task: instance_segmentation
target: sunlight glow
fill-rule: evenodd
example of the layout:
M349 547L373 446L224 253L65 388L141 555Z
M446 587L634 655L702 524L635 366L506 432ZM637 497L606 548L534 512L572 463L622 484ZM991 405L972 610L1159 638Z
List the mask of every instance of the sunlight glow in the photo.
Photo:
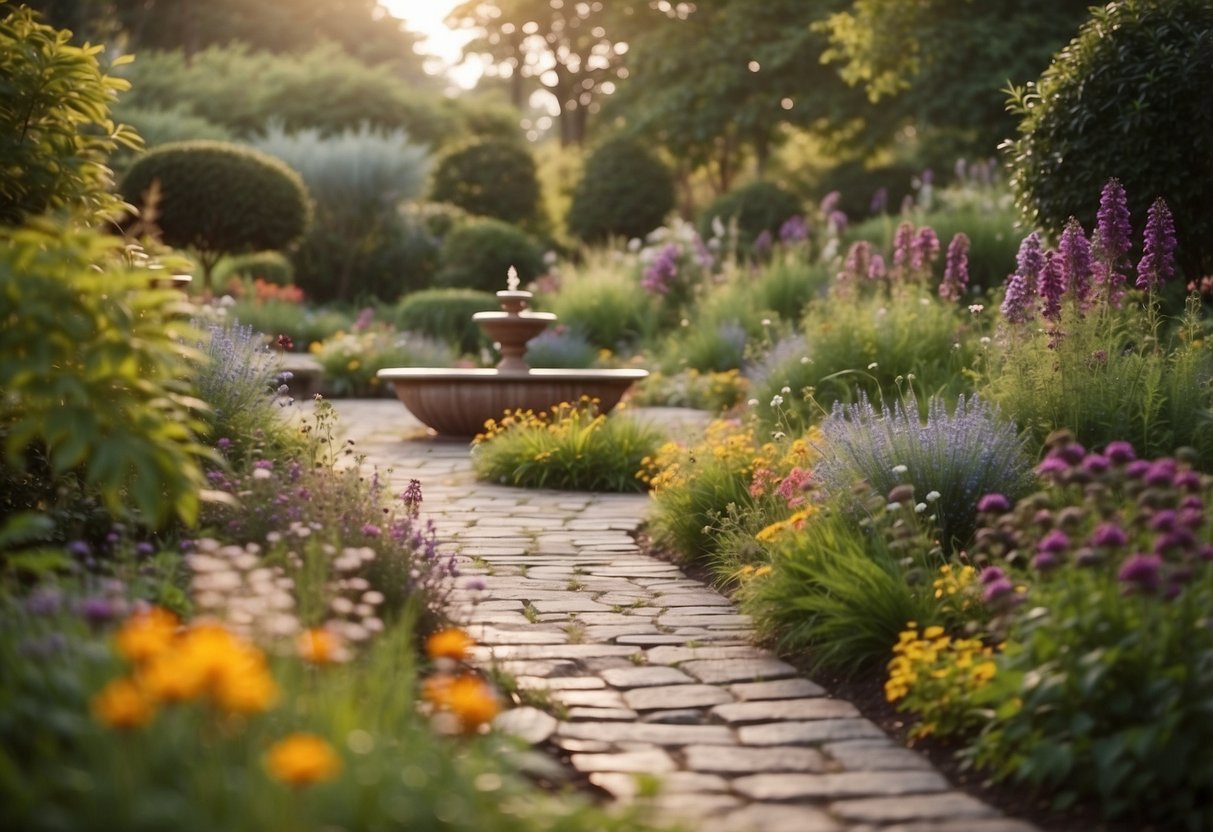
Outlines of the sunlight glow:
M446 15L459 4L460 0L380 0L381 4L394 16L406 21L409 29L424 36L425 40L421 46L424 51L439 58L430 71L436 74L445 72L455 84L464 89L472 88L484 70L475 60L458 65L463 45L470 39L470 33L453 31L444 24Z

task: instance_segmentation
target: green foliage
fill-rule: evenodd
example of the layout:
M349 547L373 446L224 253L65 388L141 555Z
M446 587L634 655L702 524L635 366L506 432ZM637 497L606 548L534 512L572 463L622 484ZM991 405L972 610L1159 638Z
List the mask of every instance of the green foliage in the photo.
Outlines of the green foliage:
M645 485L638 477L644 460L654 454L662 438L651 425L621 415L609 416L599 412L596 402L583 398L579 403L561 403L541 415L526 411L506 415L500 420L487 422L485 432L474 439L473 462L478 475L483 479L522 487L624 492L644 491Z
M183 311L176 291L148 289L150 272L123 264L121 240L47 224L38 224L5 234L0 250L0 348L0 386L6 391L0 413L5 467L24 470L32 454L44 454L54 481L81 479L111 514L151 526L163 526L176 517L191 524L197 517L204 482L199 463L207 453L195 440L202 403L192 397L186 381L197 353L186 346L189 330L175 318Z
M999 492L1014 499L1026 493L1032 484L1031 463L1014 424L1003 419L996 408L974 396L967 401L962 395L952 413L936 397L928 401L925 415L913 398L876 411L865 398L847 407L838 404L820 427L825 454L815 473L824 491L844 501L860 481L892 502L902 502L892 494L909 492L906 500L910 509L932 519L945 554L964 550L975 530L977 501L987 493Z
M1129 195L1131 212L1140 220L1155 197L1163 197L1173 212L1179 237L1185 242L1177 257L1191 278L1213 271L1213 195L1205 184L1213 179L1213 109L1207 106L1205 93L1213 84L1213 7L1204 0L1126 0L1093 9L1091 17L1071 44L1057 55L1037 84L1012 90L1011 109L1020 117L1019 140L1007 144L1017 204L1028 226L1043 229L1056 239L1068 217L1075 216L1089 228L1095 213L1089 198L1110 178L1119 177Z
M570 232L584 242L597 242L613 237L640 238L662 224L665 217L674 207L675 196L673 176L665 164L644 145L634 139L620 138L605 143L590 156L575 191L566 222Z
M262 280L278 286L288 286L294 283L294 268L290 260L278 251L262 251L225 258L215 267L214 278L217 285L225 287L230 279Z
M357 296L372 295L391 301L410 286L424 285L424 275L418 275L418 261L425 263L431 250L427 235L398 212L398 205L417 196L423 188L428 159L426 149L411 143L407 134L399 129L389 132L376 131L364 124L360 128L327 135L314 128L288 134L277 124L252 142L258 149L285 162L301 176L315 203L315 221L294 256L297 280L312 299L319 301L348 301Z
M923 535L902 536L893 530L894 518L878 507L871 522L861 527L846 515L827 506L810 516L798 531L781 535L773 542L769 557L770 571L743 584L740 594L743 609L752 615L759 630L776 639L783 650L804 651L815 666L848 673L877 666L888 659L892 645L907 622L932 623L938 618L928 591L907 579L914 571L923 572L923 564L934 558L932 543Z
M1134 461L1134 449L1122 442L1090 453L1059 435L1040 469L1048 485L1005 512L1006 503L986 513L974 556L998 568L1022 593L1022 603L1007 605L1005 596L988 603L996 614L997 640L1006 642L994 680L978 700L989 722L979 735L971 738L966 756L1001 779L1051 794L1057 806L1088 799L1107 817L1121 819L1133 828L1208 830L1213 822L1209 799L1213 763L1205 752L1213 730L1207 715L1213 696L1213 632L1206 624L1213 599L1213 562L1207 557L1213 536L1207 507L1213 499L1213 484L1173 458Z
M715 324L708 322L687 325L675 331L664 341L659 353L667 358L662 368L668 372L676 372L681 369L692 369L704 372L724 372L741 368L744 361L748 339L746 329L737 320L727 320Z
M381 392L381 382L376 374L381 369L395 367L445 367L454 364L454 357L448 346L427 336L408 332L399 332L387 326L370 326L345 333L340 331L312 348L312 353L324 369L325 384L334 396L364 396Z
M673 375L668 375L655 371L641 382L630 400L633 405L639 407L682 407L703 410L717 415L738 405L744 400L748 391L748 382L736 369L720 373L701 373L697 370L690 369Z
M350 314L331 307L321 307L311 308L292 301L272 299L260 300L253 298L241 298L229 309L229 317L233 320L249 326L271 339L281 335L287 335L299 349L306 349L309 345L324 340L339 331L350 328L352 319Z
M125 81L105 75L99 64L102 46L77 47L68 44L70 34L39 23L28 8L0 9L6 14L0 21L0 77L4 91L0 98L0 225L17 225L29 217L49 211L80 211L88 221L119 214L122 203L112 195L108 156L120 147L138 148L140 139L129 127L114 124L108 111L118 92L129 88Z
M631 269L624 268L605 251L589 250L579 264L563 264L559 272L558 285L555 291L542 287L539 297L543 308L556 314L559 321L585 335L592 344L602 349L624 352L631 350L656 331L659 306L647 293L638 290L636 277Z
M163 145L142 156L128 171L121 185L122 193L152 214L143 218L159 230L165 243L197 251L203 270L206 287L210 289L212 269L222 255L288 247L301 237L312 217L307 191L299 176L282 162L252 149L218 142L196 141Z
M714 222L718 221L727 227L736 221L737 233L737 244L740 250L748 250L757 236L764 231L777 236L780 227L788 218L803 213L803 208L798 197L775 183L760 180L752 182L716 199L701 214L699 228L701 236L706 239L714 236L712 228Z
M405 295L389 313L398 330L423 334L446 342L461 354L478 355L481 350L490 346L488 338L471 318L476 312L496 310L500 305L493 294L471 289L435 289L422 290Z
M451 149L437 161L430 187L430 199L453 204L473 214L527 227L533 227L540 222L541 213L540 196L536 164L529 150L517 141L487 138L473 141Z
M594 348L582 334L562 324L557 324L527 342L526 362L533 368L587 369L595 366L598 359L598 350Z
M493 292L503 289L509 268L514 266L523 285L539 276L544 270L543 252L538 242L524 231L503 221L478 217L452 230L442 242L436 282L443 287L464 288Z
M1116 439L1128 440L1147 455L1167 454L1184 445L1193 448L1203 470L1213 470L1213 424L1207 412L1213 401L1213 358L1203 340L1206 327L1198 300L1192 298L1170 341L1155 342L1146 310L1132 306L1119 310L1103 308L1085 316L1075 315L1068 303L1060 327L1065 336L1058 338L1032 325L1011 327L1002 348L990 354L990 374L982 389L984 395L995 401L1041 446L1053 430L1068 428L1084 443L1096 448Z

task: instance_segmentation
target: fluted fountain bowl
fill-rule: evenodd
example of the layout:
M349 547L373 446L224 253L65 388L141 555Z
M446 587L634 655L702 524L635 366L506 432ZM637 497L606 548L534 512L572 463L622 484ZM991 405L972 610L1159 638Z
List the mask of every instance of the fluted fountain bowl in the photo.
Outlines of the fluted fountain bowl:
M378 377L391 383L398 398L416 418L440 435L455 437L470 437L482 431L487 420L500 419L506 410L524 410L543 411L563 402L575 402L583 395L598 399L600 413L609 412L632 384L646 377L649 372L638 369L533 369L511 372L487 369L389 368L378 371Z

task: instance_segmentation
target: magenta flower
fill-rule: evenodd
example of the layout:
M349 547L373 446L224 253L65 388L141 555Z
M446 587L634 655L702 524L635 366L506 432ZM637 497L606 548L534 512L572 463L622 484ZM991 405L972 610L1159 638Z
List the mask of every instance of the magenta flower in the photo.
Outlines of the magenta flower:
M903 221L898 226L894 234L893 243L893 266L898 275L904 278L906 270L910 267L911 259L911 250L914 240L914 226L907 221Z
M1134 589L1145 592L1153 592L1157 590L1160 582L1160 572L1162 564L1162 558L1155 554L1134 553L1122 563L1117 579L1129 589Z
M931 265L938 256L940 249L940 242L934 230L929 226L924 226L917 231L912 242L910 252L910 266L912 271L919 273L929 272Z
M1101 265L1096 272L1096 280L1104 285L1107 301L1111 304L1117 304L1123 292L1124 275L1119 270L1131 246L1131 222L1125 192L1119 181L1113 178L1106 183L1101 194L1095 237L1094 253Z
M869 280L876 281L885 281L889 275L884 257L879 253L873 253L869 264L867 276Z
M1091 255L1089 243L1078 220L1072 217L1066 223L1058 247L1064 284L1082 307L1091 292Z
M1053 552L1040 552L1032 559L1031 564L1035 569L1043 573L1050 571L1060 565L1060 560Z
M984 585L988 585L999 581L1006 580L1006 574L1002 569L996 566L989 566L982 570L979 577L980 582Z
M1102 523L1092 531L1089 541L1092 546L1101 547L1120 547L1128 544L1128 537L1124 529L1114 523Z
M1038 232L1033 232L1022 240L1017 255L1017 269L1016 273L1024 279L1025 286L1030 296L1035 293L1038 281L1045 264L1045 260L1041 245L1040 238Z
M1001 513L1009 511L1011 506L1007 497L1000 493L990 493L981 497L976 505L979 512L997 513Z
M1070 469L1070 465L1063 459L1057 456L1048 456L1035 469L1037 474L1043 476L1053 474L1060 474L1067 473Z
M1013 584L1006 578L1004 577L985 584L983 592L983 600L988 604L993 603L1014 592Z
M849 280L859 280L865 278L868 273L872 251L870 242L861 240L854 243L850 248L844 262L844 272L839 276Z
M1045 264L1042 270L1038 286L1038 292L1042 300L1041 314L1047 319L1055 322L1060 319L1061 307L1061 300L1066 290L1065 276L1058 258L1052 250L1045 254Z
M1024 324L1032 315L1033 297L1027 281L1023 275L1017 273L1010 276L1007 282L1004 299L1000 309L1002 316L1011 324Z
M970 240L966 234L959 232L953 238L949 245L946 256L945 273L938 290L941 298L952 301L959 301L963 296L969 282L968 261L968 253L970 245Z
M780 241L785 244L790 244L805 241L809 235L809 228L803 216L798 214L790 217L780 226L779 233Z
M1037 546L1037 551L1057 554L1066 551L1070 545L1069 537L1063 532L1057 529L1054 529L1044 536L1039 542Z
M1082 461L1082 466L1085 471L1092 474L1100 474L1104 473L1110 468L1110 462L1107 456L1096 453L1090 453Z
M1106 446L1105 450L1105 454L1109 460L1115 464L1126 464L1136 459L1135 451L1131 443L1124 441L1113 441Z
M1176 240L1173 217L1165 201L1159 196L1149 208L1147 223L1144 233L1143 257L1138 265L1136 287L1145 290L1153 290L1165 283L1175 274L1174 254L1176 246Z

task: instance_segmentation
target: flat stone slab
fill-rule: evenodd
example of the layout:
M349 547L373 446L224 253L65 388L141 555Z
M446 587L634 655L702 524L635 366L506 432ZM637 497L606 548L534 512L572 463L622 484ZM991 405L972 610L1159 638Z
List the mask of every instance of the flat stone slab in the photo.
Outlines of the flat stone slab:
M477 648L484 650L497 660L534 660L595 658L610 656L630 656L637 652L635 648L624 645L586 643L557 644L496 645L489 648Z
M769 722L781 720L811 720L845 718L856 718L862 716L857 708L849 702L821 697L745 702L718 705L712 709L712 715L730 724Z
M771 772L808 772L821 773L828 770L829 762L823 754L815 749L795 746L775 748L739 747L729 749L725 754L717 746L689 746L683 750L687 768L697 771L737 774L753 774Z
M752 659L700 660L689 661L681 664L679 668L705 684L724 684L765 680L793 676L798 672L794 667L780 660L773 658L758 658Z
M603 672L602 677L609 684L615 687L622 688L653 687L689 683L695 680L677 668L662 666L637 666L633 667L612 669Z
M700 708L732 702L732 698L726 691L716 686L697 684L684 684L663 686L635 688L624 692L621 698L628 707L641 711L647 710L668 709Z
M497 730L518 738L533 745L541 743L550 738L555 731L557 724L556 718L541 710L531 707L518 707L503 712L493 720L492 725Z
M930 761L916 752L893 743L876 740L861 740L863 741L833 743L823 746L822 751L835 761L838 766L849 771L933 770Z
M515 681L522 688L544 690L589 690L606 688L606 683L599 676L561 676L553 677L517 676Z
M982 818L995 816L995 810L979 800L961 792L942 792L937 794L881 797L834 801L827 806L831 813L846 821L880 824L902 822L931 821L939 819L954 821L967 818Z
M667 751L659 748L610 754L572 754L570 761L574 768L582 772L629 772L652 773L672 772L677 768L676 763Z
M815 832L842 832L843 827L833 818L821 810L814 807L759 804L752 804L726 815L708 828L722 832Z
M829 720L782 722L742 726L737 729L739 741L745 745L767 746L788 745L815 745L828 742L852 739L886 738L885 734L877 725L866 719L833 719Z
M567 719L574 721L636 721L639 715L634 709L623 708L573 707L568 710Z
M675 725L644 723L586 722L561 722L557 728L558 736L615 743L635 742L666 746L699 745L732 745L736 742L731 731L724 726L710 725Z
M727 689L729 693L739 700L747 701L754 700L790 699L825 695L825 690L819 685L807 679L801 678L789 678L771 681L742 683L729 685Z
M782 801L846 797L906 795L945 791L950 788L947 780L934 771L903 771L899 772L848 772L823 774L803 773L764 773L739 778L732 783L737 793L757 801Z
M744 659L762 659L771 658L770 653L748 645L734 645L730 646L659 646L648 650L646 654L651 664L676 664L699 660Z
M620 691L603 688L602 689L580 690L575 689L554 691L551 695L553 700L570 707L617 708L624 708L624 699Z

